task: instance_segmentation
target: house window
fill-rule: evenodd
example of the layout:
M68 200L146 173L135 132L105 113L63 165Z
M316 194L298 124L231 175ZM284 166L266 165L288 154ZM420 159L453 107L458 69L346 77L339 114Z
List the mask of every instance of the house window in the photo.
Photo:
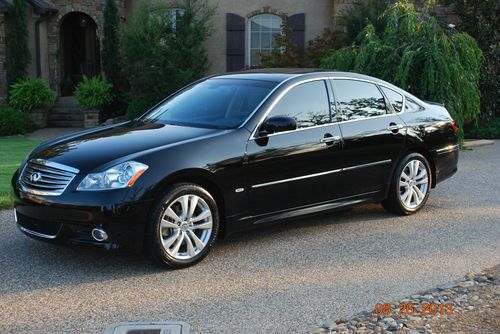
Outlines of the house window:
M170 13L171 17L172 27L175 32L177 24L177 19L182 16L184 15L185 9L181 8L172 8L171 10L170 8Z
M263 14L252 17L249 22L249 65L257 65L261 63L261 56L270 55L275 47L275 37L282 33L282 18L276 15L268 14Z

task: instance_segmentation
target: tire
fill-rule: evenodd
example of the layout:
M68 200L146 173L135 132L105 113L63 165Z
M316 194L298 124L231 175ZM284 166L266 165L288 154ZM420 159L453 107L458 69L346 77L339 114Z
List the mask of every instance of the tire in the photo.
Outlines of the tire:
M422 155L418 153L410 153L403 158L398 165L392 177L388 198L382 202L383 207L390 212L402 215L410 215L415 213L421 209L426 203L430 193L432 181L432 174L430 165L427 159ZM411 172L417 168L417 173Z
M146 247L153 259L161 265L177 269L188 267L197 263L206 257L215 243L220 228L220 219L216 202L209 192L196 184L186 183L181 183L169 187L159 200L151 217L146 230Z

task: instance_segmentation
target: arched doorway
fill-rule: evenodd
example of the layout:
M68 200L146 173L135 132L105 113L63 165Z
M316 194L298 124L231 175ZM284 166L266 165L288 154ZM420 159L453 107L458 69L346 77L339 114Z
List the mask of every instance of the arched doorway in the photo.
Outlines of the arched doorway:
M97 26L95 22L89 15L79 12L73 12L66 15L62 20L60 28L60 37L61 45L60 49L61 79L61 95L66 96L73 95L75 87L82 81L84 75L91 77L100 73L99 41L97 37Z

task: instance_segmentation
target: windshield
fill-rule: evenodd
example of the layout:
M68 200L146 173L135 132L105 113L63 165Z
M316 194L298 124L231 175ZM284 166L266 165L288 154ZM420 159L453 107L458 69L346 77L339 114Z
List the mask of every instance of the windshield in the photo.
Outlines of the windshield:
M274 82L240 79L233 79L213 78L187 88L155 108L144 116L143 120L151 122L200 127L229 129L238 127L246 120L259 104L278 83Z

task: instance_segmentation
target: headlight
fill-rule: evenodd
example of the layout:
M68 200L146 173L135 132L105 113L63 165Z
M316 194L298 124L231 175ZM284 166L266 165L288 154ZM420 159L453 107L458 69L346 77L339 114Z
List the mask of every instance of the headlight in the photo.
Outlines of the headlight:
M82 180L77 189L77 190L81 191L104 190L124 188L131 187L140 176L148 169L148 165L133 161L129 161L117 165L103 172L89 174Z

